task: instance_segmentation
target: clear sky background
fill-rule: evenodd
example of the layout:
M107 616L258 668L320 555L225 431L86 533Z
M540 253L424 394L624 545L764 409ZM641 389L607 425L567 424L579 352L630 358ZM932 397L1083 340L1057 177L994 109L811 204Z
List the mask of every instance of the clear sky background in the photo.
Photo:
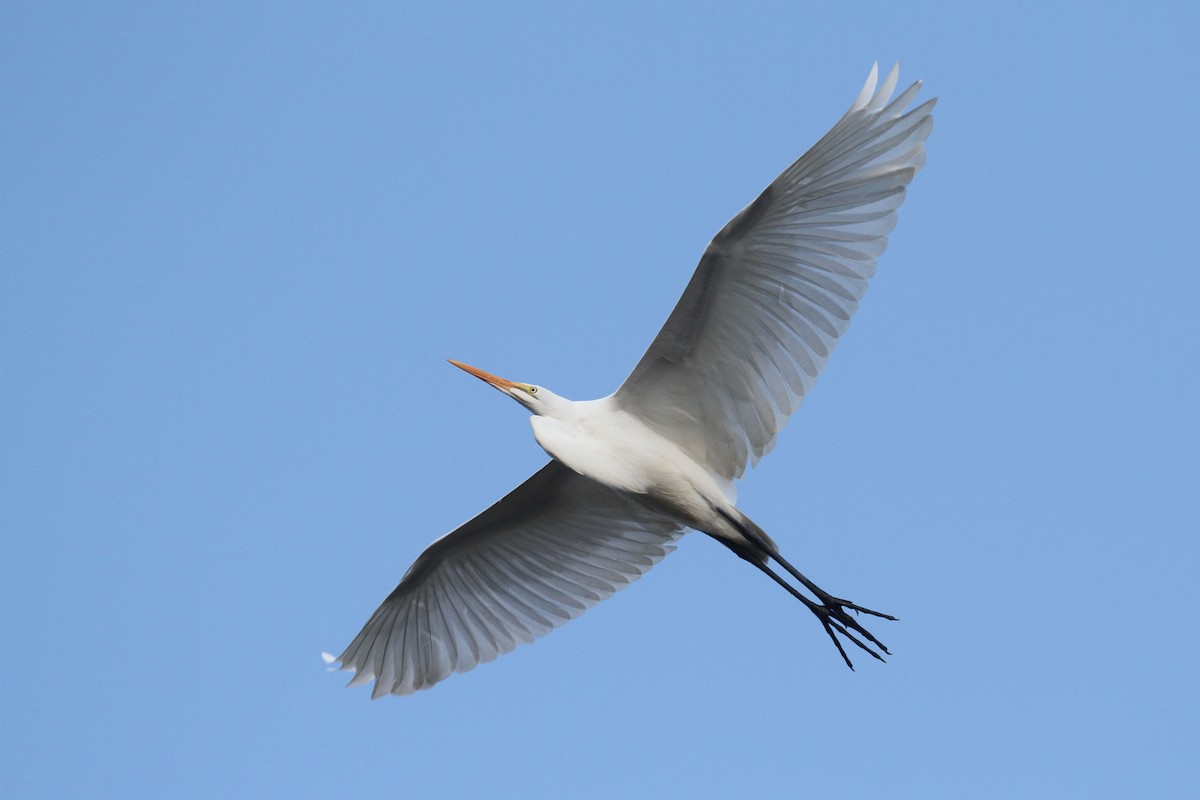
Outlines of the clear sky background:
M569 9L566 4L4 2L0 9L2 487L0 789L7 798L415 797L1187 797L1198 787L1198 385L1197 16L1191 3L709 3ZM832 591L902 618L875 626L895 658L846 670L810 613L716 543L694 535L643 580L546 639L418 695L373 702L320 662L321 650L340 651L427 543L487 506L544 462L523 410L444 362L449 356L580 399L606 395L624 378L676 300L710 236L843 114L876 59L940 98L928 156L855 324L774 453L742 483L740 504L802 569Z

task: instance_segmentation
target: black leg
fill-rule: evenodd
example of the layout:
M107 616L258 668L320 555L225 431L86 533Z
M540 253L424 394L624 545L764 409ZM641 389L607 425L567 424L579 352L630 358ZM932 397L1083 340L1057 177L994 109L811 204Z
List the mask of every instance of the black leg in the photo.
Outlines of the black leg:
M866 608L827 593L801 573L779 554L776 546L758 526L742 514L733 515L718 507L717 512L732 524L746 538L744 543L736 542L724 537L714 537L742 558L754 565L805 605L819 620L849 668L855 669L836 634L840 634L876 659L884 661L881 654L850 632L858 633L882 653L890 655L889 649L847 612L862 613L894 621L894 616ZM769 567L768 559L776 561L780 565L817 598L819 604L805 596Z
M826 592L807 578L776 552L770 556L780 564L794 577L821 601L821 607L835 619L861 634L885 653L889 653L888 649L868 631L853 617L848 614L847 610L895 621L897 617L860 606L847 600L835 597Z
M889 653L886 647L843 610L841 606L853 608L853 604L840 606L838 600L818 589L814 592L822 600L822 604L817 604L801 593L776 573L765 563L749 554L744 554L736 550L746 560L753 564L802 603L816 616L849 668L853 670L854 666L836 635L839 633L867 653L881 662L885 660L881 655L850 632L849 628L858 632L885 653ZM878 615L888 619L895 619L886 615Z

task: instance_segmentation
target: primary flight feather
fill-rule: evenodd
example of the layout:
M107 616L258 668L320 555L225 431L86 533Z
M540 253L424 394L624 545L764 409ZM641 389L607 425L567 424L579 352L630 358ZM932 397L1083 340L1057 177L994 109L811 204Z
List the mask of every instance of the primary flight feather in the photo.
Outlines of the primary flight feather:
M452 362L530 409L535 438L553 459L508 496L426 549L337 660L355 673L351 685L375 680L372 696L412 693L499 656L552 630L641 576L673 549L678 538L690 528L709 534L778 583L816 615L847 665L853 667L839 636L879 660L887 650L857 619L859 613L894 619L825 592L784 559L774 541L734 505L734 482L774 445L778 432L812 386L862 298L910 182L923 163L935 99L912 108L919 82L894 97L898 67L876 91L877 69L873 67L862 91L841 120L713 238L677 305L633 372L614 394L594 401L569 401L540 386L506 380L458 362ZM776 572L771 562L783 568L811 597Z

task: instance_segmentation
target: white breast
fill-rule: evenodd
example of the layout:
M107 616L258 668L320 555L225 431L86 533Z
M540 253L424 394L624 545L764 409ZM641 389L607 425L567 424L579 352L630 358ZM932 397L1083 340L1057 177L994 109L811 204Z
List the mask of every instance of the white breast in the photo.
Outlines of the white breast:
M677 445L649 428L636 417L618 409L606 399L573 403L573 414L569 417L533 416L531 421L536 439L546 452L575 471L613 488L632 493L648 495L674 509L694 527L707 520L715 505L724 506L732 502L730 496L707 471L693 460Z

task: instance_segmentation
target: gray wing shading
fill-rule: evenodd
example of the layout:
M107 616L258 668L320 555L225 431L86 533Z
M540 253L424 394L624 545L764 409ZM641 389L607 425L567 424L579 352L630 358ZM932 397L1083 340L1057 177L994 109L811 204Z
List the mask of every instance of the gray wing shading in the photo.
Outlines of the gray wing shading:
M873 69L858 99L832 129L717 234L708 247L690 283L656 339L615 396L619 405L680 445L696 460L730 481L771 449L788 416L800 405L850 321L884 250L908 184L925 161L924 142L932 129L934 99L907 111L921 87L917 82L891 100L899 75L896 67L876 94L877 67Z
M356 671L351 686L375 679L372 697L403 695L432 686L455 672L467 671L551 631L635 580L670 552L684 530L675 522L553 460L515 490L465 525L435 541L425 550L339 658L342 668Z

